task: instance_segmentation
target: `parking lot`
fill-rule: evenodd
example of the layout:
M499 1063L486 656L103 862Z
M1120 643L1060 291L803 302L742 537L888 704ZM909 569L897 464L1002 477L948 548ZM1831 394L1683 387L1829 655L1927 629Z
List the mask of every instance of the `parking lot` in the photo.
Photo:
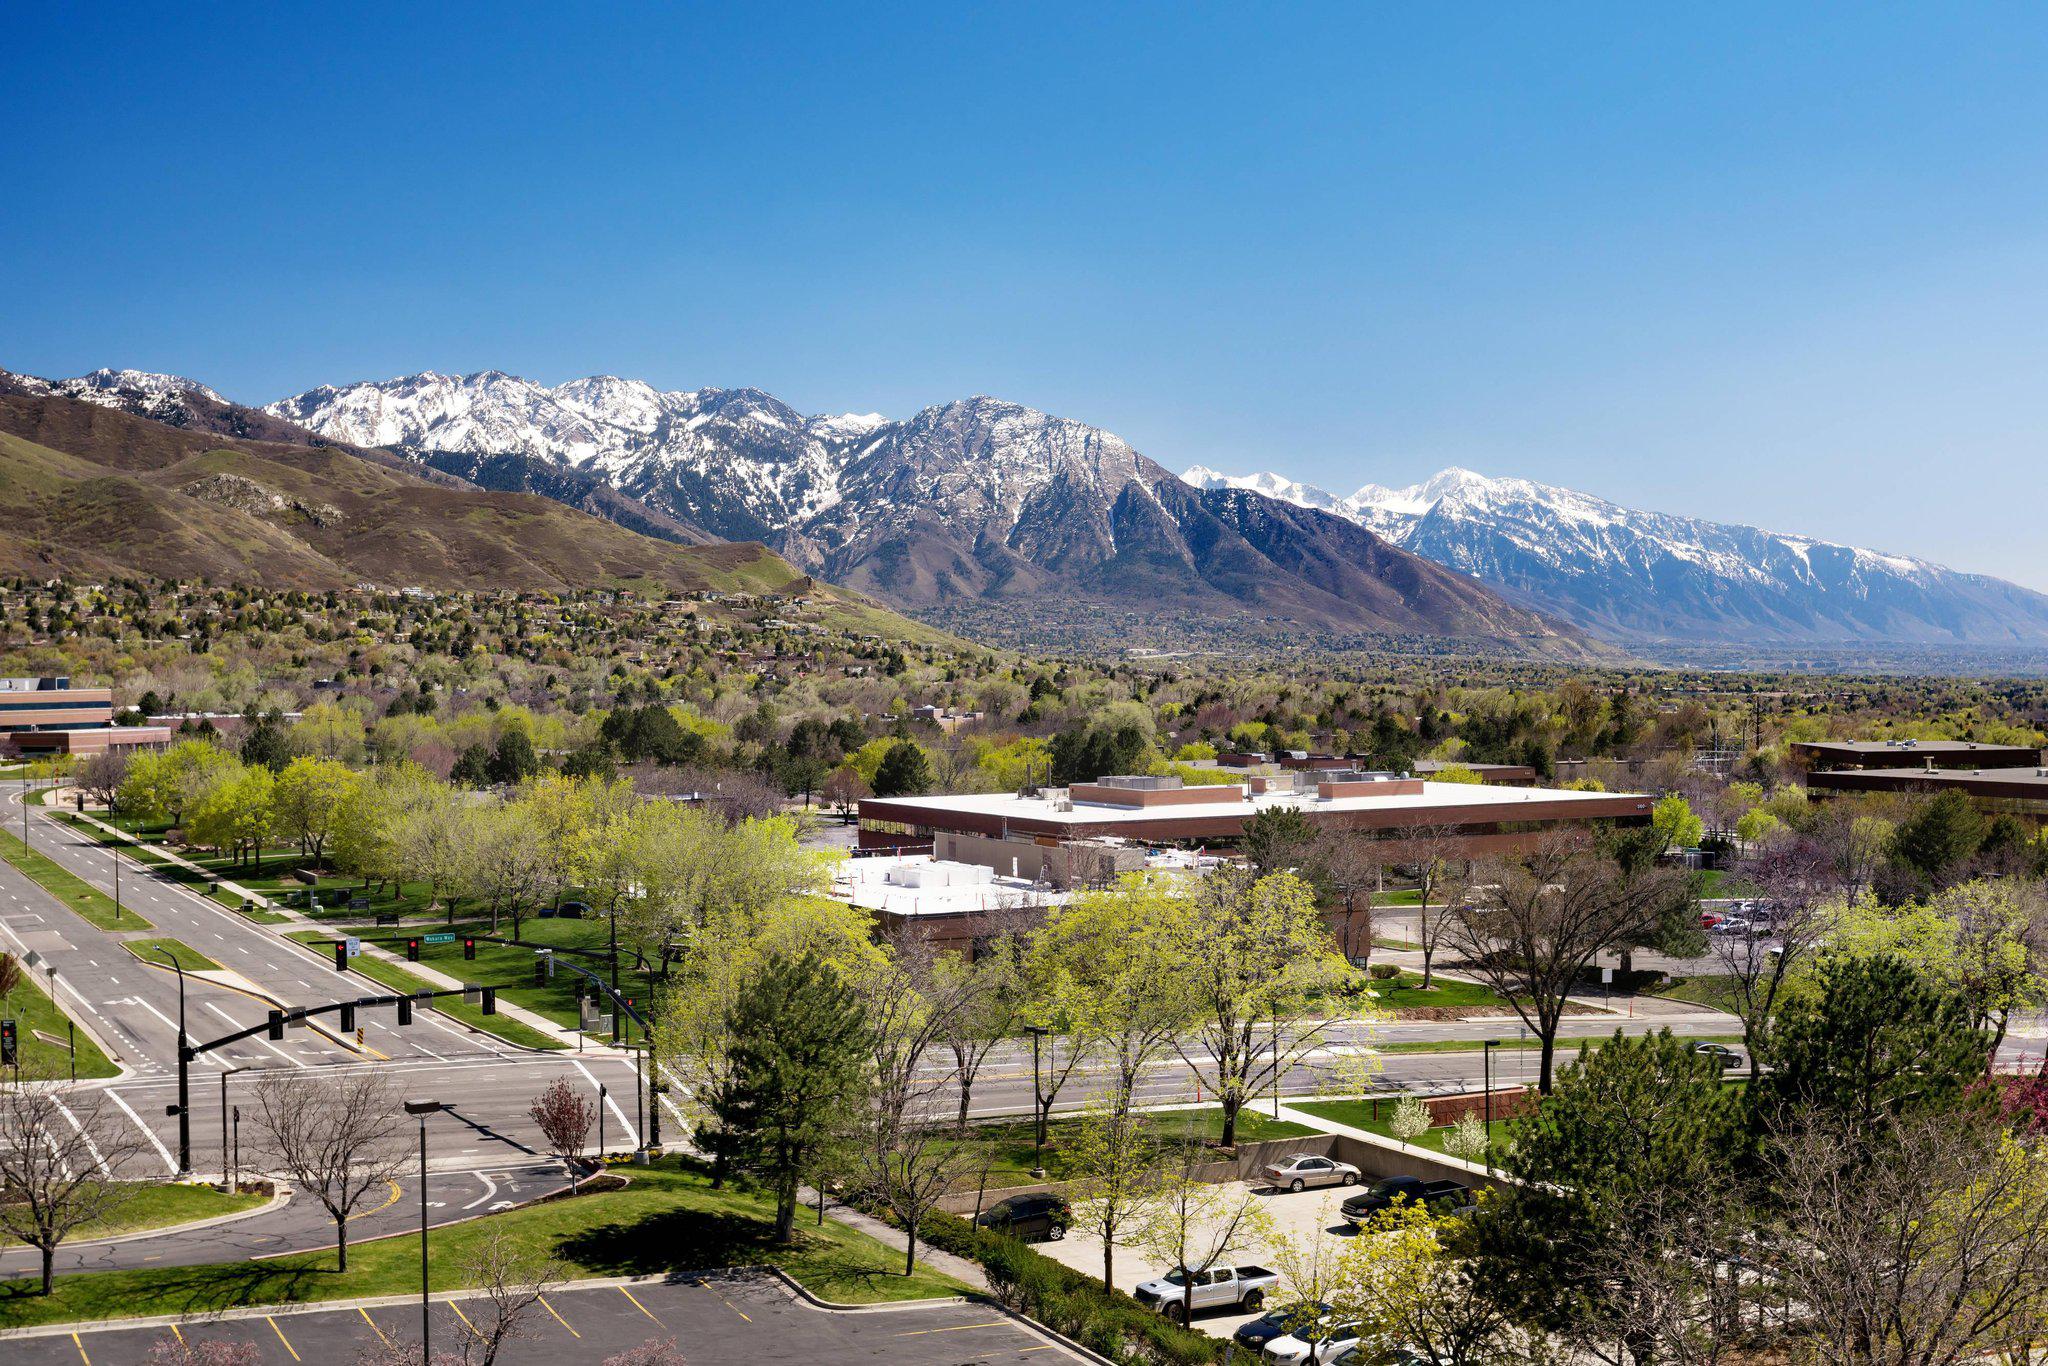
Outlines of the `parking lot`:
M738 1362L813 1366L827 1362L884 1361L915 1366L1055 1362L1081 1360L1066 1348L984 1304L946 1303L845 1312L816 1309L796 1298L779 1281L758 1272L724 1272L627 1285L587 1286L550 1291L523 1321L525 1333L498 1357L509 1366L596 1362L646 1342L672 1340L690 1363ZM264 1366L343 1366L351 1362L395 1359L402 1345L419 1341L418 1303L373 1307L273 1313L158 1328L110 1327L0 1340L0 1357L13 1366L137 1366L158 1341L176 1336L188 1343L228 1341L251 1343ZM434 1303L432 1321L436 1349L454 1349L465 1322L482 1314L474 1298Z
M1243 1192L1252 1192L1270 1218L1276 1235L1302 1243L1311 1237L1351 1238L1356 1232L1342 1220L1339 1209L1345 1199L1358 1192L1359 1187L1336 1187L1307 1190L1298 1194L1273 1190L1259 1182L1231 1182L1222 1187L1231 1203ZM1035 1244L1038 1250L1070 1267L1099 1279L1102 1271L1102 1241L1076 1226L1062 1240ZM1160 1277L1169 1267L1157 1257L1121 1247L1114 1252L1113 1278L1117 1287L1128 1292L1142 1282ZM1197 1314L1193 1327L1219 1337L1228 1337L1238 1326L1260 1315L1242 1312ZM1270 1240L1258 1242L1223 1259L1231 1264L1257 1263L1276 1270Z

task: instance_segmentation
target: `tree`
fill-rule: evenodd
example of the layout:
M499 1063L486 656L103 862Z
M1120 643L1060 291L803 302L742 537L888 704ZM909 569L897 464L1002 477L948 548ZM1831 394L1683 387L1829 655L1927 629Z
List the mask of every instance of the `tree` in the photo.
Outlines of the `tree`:
M132 758L126 751L107 750L81 761L73 781L91 805L111 810L127 773Z
M143 1366L260 1366L261 1356L255 1344L247 1341L228 1341L217 1339L188 1340L177 1335L156 1340L143 1360Z
M566 1280L568 1268L557 1259L538 1254L504 1228L488 1228L462 1264L462 1283L480 1293L467 1300L470 1307L463 1312L457 1344L463 1366L493 1366L507 1343L526 1336L532 1310L547 1290Z
M1891 845L1891 856L1917 876L1923 886L1943 887L1975 853L1986 835L1986 823L1965 794L1956 791L1943 791L1896 828Z
M239 752L242 763L263 767L275 772L281 772L293 757L290 739L277 717L265 716L255 721L244 736Z
M1360 1325L1366 1350L1357 1355L1366 1361L1401 1350L1442 1366L1532 1366L1548 1357L1542 1336L1521 1329L1475 1279L1471 1261L1460 1248L1471 1241L1464 1218L1432 1212L1427 1206L1402 1201L1372 1217L1360 1236L1342 1245L1316 1299L1328 1304L1333 1317Z
M531 738L524 729L507 728L499 737L486 768L486 775L493 784L514 785L538 773L541 766Z
M466 746L457 757L450 773L450 780L456 784L468 788L475 789L490 785L491 749L479 741Z
M1818 1358L1901 1366L1939 1366L1976 1360L2031 1361L2048 1329L2048 1148L2017 1139L1987 1119L1924 1114L1903 1119L1875 1139L1838 1117L1783 1137L1774 1150L1771 1171L1786 1230L1768 1258L1790 1301L1799 1304Z
M1817 844L1802 837L1779 837L1767 840L1744 861L1744 878L1763 892L1772 926L1769 943L1763 928L1754 923L1744 933L1709 936L1709 945L1728 987L1733 1012L1741 1019L1752 1084L1758 1079L1780 1002L1826 939L1835 918L1834 907L1824 896L1829 880L1828 860Z
M895 1218L906 1234L904 1276L914 1274L921 1223L973 1163L973 1150L957 1142L927 1115L916 1112L892 1114L878 1109L870 1124L865 1164L866 1185Z
M1696 815L1684 797L1676 793L1670 793L1658 800L1652 808L1652 827L1662 839L1660 852L1675 847L1686 848L1696 846L1704 834L1704 822Z
M1489 865L1478 890L1478 904L1459 908L1447 932L1448 942L1469 961L1476 975L1507 1001L1540 1042L1539 1090L1547 1094L1551 1088L1556 1040L1565 1005L1580 975L1603 948L1642 932L1664 890L1654 882L1627 879L1611 860L1597 852L1584 839L1553 835L1525 857Z
M933 971L942 976L968 979L954 990L961 998L961 1005L942 1020L937 1034L953 1057L953 1081L958 1097L955 1133L966 1134L973 1090L981 1071L994 1048L1016 1035L1025 986L1022 961L1023 946L1014 934L997 935L973 958L945 954L936 961Z
M1128 1107L1144 1067L1170 1049L1175 1034L1189 1018L1189 1005L1180 989L1164 936L1185 897L1184 889L1168 879L1133 873L1107 888L1084 892L1058 909L1032 938L1033 967L1042 984L1040 1000L1049 1004L1068 1034L1069 1069L1084 1050L1106 1054L1113 1070L1106 1103L1113 1108ZM1042 1097L1041 1124L1051 1104Z
M869 1028L858 1000L816 952L794 957L777 954L764 963L725 1018L731 1044L729 1073L706 1101L715 1125L706 1138L717 1156L761 1174L776 1198L775 1240L784 1247L792 1243L797 1186L812 1154L846 1123L866 1095L866 1058Z
M256 1088L256 1126L271 1157L298 1188L318 1200L337 1226L337 1270L347 1270L347 1228L350 1217L403 1170L409 1155L399 1093L388 1078L378 1073L307 1076L281 1071L264 1072Z
M41 1294L51 1294L56 1249L80 1229L113 1215L136 1191L127 1173L144 1145L137 1130L112 1109L103 1091L61 1091L55 1080L27 1074L0 1090L0 1204L0 1232L40 1253Z
M1276 806L1259 810L1246 822L1240 848L1255 871L1262 876L1299 869L1318 839L1318 829L1299 808L1289 806Z
M923 751L916 743L908 740L897 740L887 750L876 770L872 786L876 797L886 797L917 794L926 791L931 784L930 765Z
M1423 958L1421 988L1428 991L1433 985L1433 963L1453 917L1451 903L1454 892L1461 895L1469 862L1455 827L1442 824L1420 824L1406 828L1394 842L1389 854L1390 863L1407 869L1420 894L1418 909L1418 937Z
M597 1104L563 1078L558 1078L535 1096L528 1112L555 1157L563 1164L573 1190L575 1183L575 1172L597 1119Z
M604 1359L602 1366L686 1366L685 1360L678 1348L677 1341L674 1337L665 1340L651 1339L637 1346L611 1355Z
M233 769L211 785L186 814L185 828L188 841L232 853L237 862L244 862L253 853L259 871L263 845L275 836L275 777L268 769L245 767L232 760Z
M1337 950L1304 882L1285 872L1256 878L1224 869L1165 905L1169 913L1161 938L1160 975L1188 1012L1193 1038L1176 1041L1176 1047L1206 1089L1213 1091L1222 1112L1221 1144L1234 1147L1237 1117L1246 1104L1278 1088L1285 1076L1320 1044L1342 1015L1322 1007L1324 997L1352 983L1355 974Z
M1066 1143L1069 1170L1074 1173L1074 1222L1101 1241L1103 1261L1102 1286L1106 1292L1114 1288L1114 1249L1131 1241L1150 1219L1152 1203L1159 1189L1159 1147L1146 1116L1125 1104L1114 1104L1084 1113L1073 1122Z
M1726 1163L1741 1142L1742 1118L1738 1099L1720 1080L1718 1068L1666 1032L1632 1038L1619 1033L1563 1070L1556 1090L1538 1110L1515 1121L1502 1165L1515 1182L1481 1207L1477 1228L1483 1284L1515 1316L1582 1347L1632 1334L1629 1351L1639 1361L1653 1351L1639 1303L1643 1286L1626 1272L1636 1258L1693 1263L1727 1225L1721 1208L1729 1187Z
M868 785L851 765L842 763L824 781L822 794L843 817L847 816L863 798L873 795Z
M348 799L360 780L346 766L334 760L300 757L286 764L276 780L271 799L276 833L295 842L315 867L319 866L338 816L345 810Z
M1818 962L1812 987L1788 998L1774 1025L1767 1060L1771 1067L1754 1091L1759 1114L1781 1127L1834 1123L1844 1132L1875 1136L1900 1116L1953 1110L1983 1077L1986 1057L1984 1034L1973 1024L1971 1008L1959 993L1944 990L1894 954L1828 955Z
M1271 1231L1272 1221L1264 1211L1262 1198L1245 1184L1225 1185L1203 1180L1199 1172L1210 1156L1199 1144L1181 1144L1166 1165L1158 1188L1147 1203L1147 1217L1135 1235L1134 1243L1164 1261L1170 1269L1165 1279L1182 1287L1182 1302L1166 1312L1184 1326L1193 1320L1193 1290L1196 1280L1235 1254L1261 1242ZM1243 1306L1256 1311L1257 1303Z

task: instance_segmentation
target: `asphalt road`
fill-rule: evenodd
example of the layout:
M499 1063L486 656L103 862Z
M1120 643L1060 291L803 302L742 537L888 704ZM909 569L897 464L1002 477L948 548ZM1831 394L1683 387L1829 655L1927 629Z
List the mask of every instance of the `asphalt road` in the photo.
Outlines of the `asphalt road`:
M852 1312L819 1310L798 1300L773 1278L753 1273L715 1272L627 1286L594 1286L551 1291L521 1321L524 1333L498 1357L507 1365L593 1363L646 1342L674 1340L692 1366L736 1361L768 1366L814 1366L818 1363L884 1361L905 1366L1005 1365L1084 1359L1016 1320L976 1303L944 1303ZM235 1341L250 1343L266 1366L344 1363L420 1340L420 1310L416 1304L259 1315L179 1328L186 1342ZM130 1366L143 1361L153 1343L172 1335L168 1328L106 1327L0 1341L0 1355L13 1366ZM436 1349L454 1348L464 1320L485 1322L481 1301L472 1296L433 1304L430 1327Z

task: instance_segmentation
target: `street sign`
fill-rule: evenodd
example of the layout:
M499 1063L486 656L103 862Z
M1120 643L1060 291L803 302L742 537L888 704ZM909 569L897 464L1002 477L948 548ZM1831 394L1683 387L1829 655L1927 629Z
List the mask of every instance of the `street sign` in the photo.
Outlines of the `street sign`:
M351 958L361 955L361 942L359 938L351 936L344 939L346 955Z
M424 936L423 942L430 945L452 943L456 937L453 933L431 933Z

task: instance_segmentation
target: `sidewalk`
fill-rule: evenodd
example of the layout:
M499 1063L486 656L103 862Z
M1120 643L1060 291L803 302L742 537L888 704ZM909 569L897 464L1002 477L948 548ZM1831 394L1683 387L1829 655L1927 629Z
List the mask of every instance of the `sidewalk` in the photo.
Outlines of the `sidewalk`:
M264 925L244 920L252 928L268 931L297 950L311 952L310 947L290 938L286 931L294 929L312 931L336 937L350 937L351 932L315 920L259 892L222 878L212 884L231 895L242 897L265 911L284 917L281 924ZM411 962L383 948L366 943L361 946L362 954L403 969L438 990L456 990L467 984L425 963ZM580 1034L532 1010L500 998L497 1012L572 1048L578 1047ZM73 813L78 819L127 844L145 847L168 863L210 879L212 873L162 845L151 845L89 813ZM582 1051L603 1056L626 1056L626 1051L582 1038ZM501 1039L509 1048L522 1046ZM222 907L224 913L235 914L230 908Z

